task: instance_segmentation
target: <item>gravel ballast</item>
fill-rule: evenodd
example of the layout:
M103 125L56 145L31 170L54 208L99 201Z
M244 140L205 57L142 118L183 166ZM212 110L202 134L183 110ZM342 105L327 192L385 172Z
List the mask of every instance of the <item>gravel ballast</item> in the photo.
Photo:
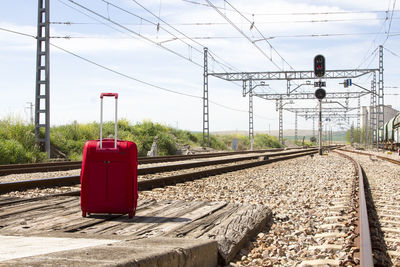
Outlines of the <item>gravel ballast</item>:
M166 187L139 192L139 198L159 200L178 199L190 201L219 201L249 204L259 204L264 205L271 209L274 215L273 221L266 225L266 230L258 234L257 238L248 243L246 247L242 249L236 259L231 265L244 266L292 266L304 264L308 260L320 260L353 266L351 245L354 238L354 227L352 223L352 215L354 211L351 205L351 197L354 180L354 167L350 161L333 153L322 156L314 155L273 163L255 168L232 172ZM20 193L14 191L12 197L25 197L42 195L41 190L32 190ZM339 217L339 223L330 225L326 218L331 217ZM332 238L323 237L327 233L340 233L338 237ZM340 249L333 249L328 246L340 244ZM57 193L64 189L60 188Z
M332 153L328 156L309 156L250 169L225 174L149 191L140 192L140 198L157 199L173 199L209 201L223 201L241 203L264 204L273 211L274 219L268 230L259 234L256 239L241 251L235 264L249 266L273 266L277 265L292 266L311 259L334 259L340 262L350 262L352 251L348 248L354 236L350 236L353 229L349 223L338 227L333 225L329 231L341 231L346 233L342 240L334 240L344 245L340 251L334 251L327 249L309 249L315 246L327 244L333 240L313 237L317 234L323 232L324 228L319 226L327 224L324 218L331 215L331 207L335 205L334 200L349 196L345 199L349 204L352 185L354 181L354 168L351 162ZM343 214L351 213L344 208Z

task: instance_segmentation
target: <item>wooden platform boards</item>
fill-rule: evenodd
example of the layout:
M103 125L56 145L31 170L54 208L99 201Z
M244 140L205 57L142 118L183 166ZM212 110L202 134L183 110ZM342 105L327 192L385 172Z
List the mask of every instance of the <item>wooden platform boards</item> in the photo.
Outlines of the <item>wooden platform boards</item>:
M59 196L61 197L44 198L28 201L15 202L11 199L0 199L0 235L49 236L76 236L89 238L138 239L150 237L172 237L196 239L215 239L218 243L219 261L223 264L230 262L247 241L265 227L271 218L271 212L267 207L259 205L245 205L220 202L190 202L178 200L161 201L149 200L139 200L136 216L129 220L127 215L92 215L85 218L81 217L81 212L79 204L79 197L73 196Z

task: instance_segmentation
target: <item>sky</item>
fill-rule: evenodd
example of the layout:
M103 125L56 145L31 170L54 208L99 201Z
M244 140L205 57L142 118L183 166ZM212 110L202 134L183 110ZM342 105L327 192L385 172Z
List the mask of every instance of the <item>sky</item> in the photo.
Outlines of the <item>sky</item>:
M133 123L149 120L185 130L202 131L203 123L203 48L207 47L212 56L208 58L209 72L237 72L295 71L313 70L313 57L318 54L325 55L327 70L378 68L378 45L384 45L384 74L385 96L384 103L400 110L399 80L400 32L399 22L400 16L395 0L358 0L350 1L338 0L316 1L272 0L268 1L256 0L243 1L161 0L51 0L50 7L50 118L51 125L61 125L76 121L80 123L100 121L100 92L119 92L118 117L126 119ZM28 122L30 117L29 103L34 103L35 85L37 1L27 0L4 1L0 13L0 88L2 92L0 99L0 119L12 116L21 118ZM249 98L242 95L242 83L225 81L209 75L209 131L225 131L248 130L248 116ZM254 131L278 130L279 122L275 102L254 97ZM287 85L285 81L269 81L267 86L257 87L258 92L273 93L286 93ZM361 91L358 87L343 88L343 80L327 80L326 92ZM295 129L294 113L283 111L284 129ZM286 107L316 107L317 100L286 102ZM113 99L105 99L105 120L112 120L114 115ZM312 129L312 120L298 117L298 129ZM352 82L370 89L371 76L366 75ZM328 125L336 131L349 127L349 123L333 121ZM303 85L296 92L315 92L314 86ZM370 99L369 94L361 99L361 105L369 105ZM350 99L349 107L357 107L357 99ZM338 107L328 103L325 107ZM292 84L300 84L305 81L297 81Z

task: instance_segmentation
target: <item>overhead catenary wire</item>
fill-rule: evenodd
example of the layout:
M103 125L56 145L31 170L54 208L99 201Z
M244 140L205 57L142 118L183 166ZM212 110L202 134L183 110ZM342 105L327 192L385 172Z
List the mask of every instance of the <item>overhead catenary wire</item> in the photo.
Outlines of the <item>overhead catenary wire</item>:
M392 55L400 58L400 55L394 52L386 47L384 47L384 51L385 50L392 54ZM385 88L389 88L387 87L385 86Z
M142 21L146 21L152 25L162 29L166 32L175 38L171 40L179 40L186 44L189 48L194 50L202 54L203 51L191 45L184 41L185 38L190 39L195 43L203 48L205 46L197 41L192 39L181 31L169 25L167 22L150 11L136 1L135 2L161 21L172 28L180 34L181 34L185 37L183 38L175 35L166 29L158 23L153 22L143 17L133 13L127 10L109 2L105 0L101 0L109 6L111 6L130 15L134 16ZM228 68L231 70L238 70L210 50L208 51L214 55L213 60L219 65L223 68ZM163 41L154 41L149 38L142 35L124 26L123 29L135 34L138 38L143 38L171 52L171 50L162 45ZM117 23L113 21L108 17L103 16L93 11L88 8L83 8L87 11L93 13L98 16L122 28L122 23ZM183 56L186 59L199 66L199 64L191 60L191 58ZM84 7L71 0L67 0L82 8ZM72 25L72 22L65 22L64 24L68 25ZM69 39L74 38L69 36L63 38ZM103 22L99 22L102 24L107 25ZM84 38L82 37L75 37L78 38ZM61 2L63 0L57 0ZM100 21L96 19L98 22ZM88 17L92 18L91 16ZM114 27L111 28L115 29ZM120 30L117 31L121 32ZM219 60L215 59L218 58Z
M185 41L186 39L191 41L202 48L203 49L205 45L203 45L194 39L193 39L181 31L176 28L172 26L159 16L158 16L145 7L137 1L133 0L133 2L134 2L149 13L160 21L174 30L183 36L183 38L178 36L164 28L159 22L157 23L151 21L120 7L105 0L100 0L108 4L109 5L128 14L136 17L151 24L152 25L157 27L157 29L162 29L172 36L174 36L173 40L178 40L182 42L187 45L189 49L193 49L198 52L198 53L203 54L203 50L202 50L190 44ZM214 61L221 66L224 66L232 70L235 68L227 64L222 62L220 62L214 58L213 59ZM166 41L161 41L157 43L161 43Z
M0 27L0 30L7 32L12 33L19 35L20 35L28 37L36 38L37 37L33 35L20 32L9 29L4 28Z
M266 39L290 38L311 38L332 37L355 36L371 35L382 34L386 35L386 33L368 32L354 32L352 33L339 33L309 34L287 35L266 36ZM243 39L246 37L240 36L192 36L191 39L198 40L209 40L228 39L226 40L233 39L231 40L238 39ZM108 39L106 38L119 39L128 39L128 37L105 36L53 36L50 38L60 38L71 39L88 38L86 39L95 38L101 38ZM396 32L389 35L390 36L399 36L400 32ZM164 41L158 41L161 43L171 40L172 39L168 39ZM232 66L229 68L238 71L235 67ZM209 53L213 53L213 52L209 50ZM230 63L224 62L228 65ZM183 39L185 38L180 38ZM216 60L218 59L213 59Z
M170 89L150 83L134 77L113 69L105 66L94 61L86 58L70 51L57 45L50 43L51 45L52 46L78 58L96 66L106 70L123 77L127 78L154 88L171 93L198 99L202 99L202 97L185 93L184 93Z
M393 3L393 5L390 19L388 28L387 32L387 36L385 40L382 45L384 45L388 39L390 35L390 32L393 18L394 10L395 10L396 0L394 0Z
M184 37L190 40L196 44L204 48L205 46L194 39L193 39L183 32L170 24L163 19L152 12L147 8L141 4L137 1L135 0L131 0L134 2L139 6L156 18L160 21L180 34ZM218 60L214 59L220 57L213 53L214 57L216 57L212 59L218 64L220 64L232 70L236 70L235 68L225 63L217 61ZM203 51L199 51L202 53L203 53ZM101 0L104 1L106 0ZM181 39L183 38L178 38Z
M161 45L161 43L153 41L149 38L143 36L143 35L139 34L132 30L116 22L115 22L108 17L106 17L92 10L77 3L72 0L67 0L70 2L84 9L85 10L98 16L105 20L109 21L114 24L121 27L126 30L133 33L138 36L144 38L149 41L160 46L161 47L171 52L187 59L189 59L181 55L176 53L176 52L165 47ZM128 11L117 6L107 1L103 0L102 1L118 9L140 18L148 22L153 23L149 20L147 20ZM160 18L156 15L147 9L145 8L136 1L133 1L164 23L167 24L164 20ZM209 55L213 60L219 64L223 65L227 65L226 64L218 62L213 56L217 56L213 53ZM203 66L190 60L189 61L203 68ZM176 30L182 35L186 36L185 34L180 31ZM204 47L203 45L197 42L196 43L201 46ZM242 86L235 83L234 84L236 85L240 87ZM229 65L228 68L232 69ZM155 23L152 24L156 25Z
M242 17L251 24L251 25L261 36L268 44L271 50L272 49L282 60L282 61L286 63L290 68L290 69L294 70L294 69L280 54L265 37L263 34L254 23L254 22L251 21L245 16L237 9L230 3L226 0L224 1L232 8ZM272 62L272 58L271 56L271 60ZM254 41L253 42L254 44Z
M50 44L50 45L67 53L91 64L106 70L118 75L143 84L163 91L179 95L193 98L198 99L203 99L203 97L195 95L184 93L164 87L150 83L140 79L134 77L130 75L125 74L121 72L105 66L94 61L86 58L54 44ZM209 102L213 104L229 110L240 112L245 112L247 113L248 111L243 110L227 106L214 101L209 100ZM255 114L255 116L268 119L268 118L258 115Z
M386 18L381 18L375 17L377 18L360 18L354 19L356 18L344 19L324 19L302 20L285 20L257 21L257 25L264 24L288 24L297 23L295 24L302 23L326 23L347 22L366 21L368 22L386 20ZM219 26L230 25L226 22L182 22L180 23L169 23L169 25L174 26ZM64 22L50 22L50 24L55 24L76 25L95 25L100 23L88 22L78 22L66 21ZM123 25L138 26L153 26L153 22L147 23L135 23L127 22ZM238 25L243 25L248 23L236 22L234 23ZM400 17L393 17L392 20L399 20Z
M372 54L376 53L377 49L378 49L376 43L377 40L379 35L383 32L385 31L385 27L386 23L388 20L387 14L390 12L390 8L391 0L389 2L387 11L385 11L386 13L386 17L382 24L381 28L371 43L371 45L370 47L365 54L369 56L364 56L363 60L361 62L357 68L360 68L368 59ZM396 0L394 0L392 12L392 17L395 9ZM383 46L386 42L388 38L390 33L388 32L386 39L385 39L382 44ZM375 47L375 49L370 55L369 53L370 49ZM369 66L371 63L371 62L367 65Z
M264 52L257 44L253 42L253 40L249 37L234 23L224 14L217 8L208 0L206 0L207 3L214 8L217 13L219 14L230 24L241 34L255 47L268 59L269 59L272 64L280 70L281 70L281 67L274 62L271 57Z
M152 12L147 8L135 0L131 0L134 2L143 9L147 12L149 13L160 21L174 30L183 36L183 37L188 39L200 46L201 46L204 50L205 46L191 37L184 33L180 30L170 24L163 19ZM231 70L232 71L238 71L238 69L234 67L221 58L209 49L209 55L212 60L222 67L222 69L226 72L225 67ZM181 40L184 39L181 37L176 37L176 35L172 35ZM239 85L233 82L236 85L240 87L242 85ZM219 60L215 59L218 58ZM101 1L106 1L104 0L103 0ZM203 53L203 51L200 52Z
M67 53L91 64L106 70L118 75L143 84L163 91L179 95L193 98L198 99L203 99L203 97L195 95L185 93L174 90L164 87L150 83L140 79L134 77L130 75L125 74L121 72L105 66L94 61L86 58L54 44L50 44L50 45ZM230 110L240 112L245 112L247 113L248 111L235 108L227 106L211 100L209 100L209 102L220 107ZM268 119L268 118L255 114L255 116L266 119Z
M286 16L307 15L329 15L334 14L332 15L345 14L350 14L371 13L383 13L387 11L385 10L361 10L357 11L332 11L310 12L290 12L284 13L280 12L268 13L259 13L249 12L243 11L242 13L250 15L261 16L283 16L288 15ZM192 4L204 6L209 8L213 7L208 4L199 2L191 0L183 0L181 1L186 2ZM215 6L218 8L226 11L235 12L233 9L225 8L226 7L221 7ZM396 10L394 11L399 12L400 10Z
M105 26L116 31L130 36L129 34L124 31L112 26L112 25L106 23L84 12L77 8L66 3L62 0L59 0L57 1L64 5L89 18L95 21L97 21L97 23ZM66 22L63 24L70 25L73 23L67 22ZM50 23L51 25L51 22Z
M154 26L155 26L159 29L163 29L165 31L169 34L175 37L176 39L181 41L187 45L190 46L190 44L184 41L185 40L177 36L173 33L169 31L162 26L158 23L153 22L145 18L127 10L105 0L100 0L103 2L107 4L107 6L111 6L130 15L135 16L135 17L147 22ZM195 47L193 47L196 51L202 54L203 52L203 51ZM202 45L198 43L200 46ZM152 13L151 13L151 14L155 15Z
M64 52L91 64L108 71L123 77L143 84L166 92L201 100L203 99L203 97L195 95L185 93L174 90L164 87L150 83L132 76L113 69L89 59L79 55L78 54L61 47L50 42L50 45ZM0 30L11 33L33 38L33 39L37 39L37 37L33 35L20 32L0 27ZM248 112L248 111L235 108L224 105L219 103L215 101L208 101L217 106L230 110L238 112ZM264 119L271 120L271 119L254 113L254 116Z
M91 13L105 20L110 22L115 25L147 41L179 57L188 61L201 68L203 68L203 65L194 61L190 58L183 55L169 48L162 45L162 44L158 43L143 35L134 31L123 25L109 18L102 15L95 11L72 0L66 0Z

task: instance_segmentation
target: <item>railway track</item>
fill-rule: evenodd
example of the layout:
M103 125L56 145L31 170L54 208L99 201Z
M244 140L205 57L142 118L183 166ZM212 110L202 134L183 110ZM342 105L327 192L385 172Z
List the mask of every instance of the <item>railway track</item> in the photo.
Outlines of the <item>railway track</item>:
M373 266L369 227L366 202L364 190L364 176L360 165L353 159L347 155L337 152L337 154L351 161L354 166L354 181L343 181L346 183L336 184L334 188L329 189L338 191L331 197L328 203L319 208L323 210L324 216L316 225L305 231L309 239L312 240L311 245L308 246L306 254L308 258L298 265L301 266Z
M374 154L363 152L352 150L345 149L341 148L338 149L345 152L353 153L366 156L372 157L376 157L378 159L384 160L395 164L400 165L400 160L397 160L382 156L381 156Z
M83 161L64 161L62 162L50 162L40 163L18 164L14 164L0 165L0 176L11 174L29 173L38 172L65 171L67 170L80 169ZM186 160L208 158L235 155L254 153L258 153L273 152L283 151L284 149L276 148L278 149L271 149L248 151L225 152L211 153L207 153L188 155L176 155L153 157L138 157L138 164L145 164L165 162L169 162Z
M351 188L345 188L337 198L332 199L332 205L329 211L330 215L324 218L325 224L321 225L314 237L322 244L315 246L310 246L310 250L330 251L337 254L350 253L353 257L348 257L347 261L339 261L331 259L316 259L303 261L301 266L318 266L322 265L337 266L349 265L372 266L400 266L400 198L397 193L400 182L397 170L391 173L374 160L375 166L370 166L372 154L338 149L347 153L335 152L351 161L355 168L358 178ZM369 157L362 160L354 158L346 154L350 152ZM400 164L395 160L378 156L378 158L391 163ZM388 175L377 174L377 169Z
M369 209L367 201L368 197L365 182L367 182L367 178L360 164L350 156L337 152L335 152L349 159L353 164L355 168L358 178L356 182L355 198L358 202L356 214L357 214L356 221L354 222L356 227L356 232L358 236L354 241L358 251L356 250L354 256L359 259L360 266L374 266L371 237L370 230L370 219L368 215L368 209Z
M332 181L328 178L323 180L322 184L318 184L319 175L308 181L314 181L315 185L313 186L304 187L302 193L307 193L314 188L320 188L320 192L315 194L317 201L312 204L312 201L306 200L302 202L306 211L305 215L311 219L310 224L308 223L296 229L290 234L285 232L291 230L285 222L291 219L290 211L285 212L288 215L277 215L274 220L284 222L279 227L278 231L280 231L279 238L293 239L287 246L287 250L274 248L274 254L287 259L291 257L292 263L300 258L306 258L303 261L298 261L300 266L354 266L358 265L365 266L374 266L367 263L372 261L372 254L366 250L365 240L370 240L364 230L369 228L364 226L367 219L358 219L358 213L365 214L367 209L366 206L355 201L362 198L361 196L356 198L356 193L361 192L364 187L361 183L366 178L361 178L357 175L357 181L351 182L345 182L351 180L346 178L342 178L343 185L336 181ZM202 170L199 178L226 172L243 169L241 165L246 165L249 167L261 166L273 162L278 163L273 165L279 171L286 166L291 166L294 170L290 173L297 173L296 166L299 162L309 162L318 163L322 161L327 162L331 156L325 157L312 157L299 158L302 156L311 155L318 152L310 150L302 153L287 154L268 158L264 157L231 166L218 167L217 173L211 173L212 170ZM164 191L167 196L171 197L171 192L180 190L186 187L193 187L194 192L198 192L199 187L203 189L203 194L211 188L203 188L204 183L214 183L208 179L204 179L191 183L180 184L176 186L167 187L141 193L143 198L146 199L146 194L153 195L150 199ZM160 184L154 183L150 180L139 181L140 190L146 190L155 187L161 187L170 184L181 183L179 175L175 175L178 176L169 181L164 179ZM272 192L283 190L282 185L288 186L293 183L297 189L297 182L289 177L286 182L277 187L279 182L272 184L273 189L267 189L263 183L258 184L262 193L267 190L266 197L270 196ZM308 250L313 252L315 259L312 260L306 259L311 257L301 251L296 252L299 242L304 239L309 245ZM252 183L259 183L246 176L242 175L252 170L246 170L241 175L245 178L251 179L243 187L247 195L252 193L252 189L258 187ZM256 253L269 255L268 253L275 246L286 243L288 241L278 239L278 241L262 248L265 250ZM287 197L291 195L299 197L299 193L293 195L293 189L289 189L285 191L288 195L283 195L279 193L275 196L283 201L288 200L289 202L298 200L291 200ZM28 199L9 200L4 199L0 202L0 206L14 202L29 201ZM227 191L234 193L234 191L241 193L243 189L236 189L228 185L233 181L227 181L223 186L228 186ZM343 166L347 164L347 173L352 174L353 167L342 159L342 164L336 164L337 167ZM267 183L271 180L269 168L255 168L260 172L265 169L268 177L263 181ZM198 179L192 171L184 181ZM297 162L290 165L292 161L281 163L277 162L298 157ZM216 186L220 183L216 179L227 179L220 176L212 177ZM361 167L354 162L353 163L358 174L362 174ZM328 192L331 197L326 200L321 199L324 192ZM317 257L321 254L330 255L330 259ZM79 195L79 190L67 193L69 195ZM341 172L325 171L319 170L320 174L326 172L332 174ZM342 255L353 255L346 258L342 257L340 261L336 259ZM279 264L278 256L273 256L275 263ZM301 174L294 179L299 179L308 172L301 171L305 173ZM358 212L358 207L365 206L364 211ZM266 238L265 242L272 242L273 238ZM370 258L363 259L364 255L370 255ZM282 202L277 202L277 208L281 206ZM236 176L239 174L227 174L227 176ZM253 178L257 178L260 174L255 174ZM152 184L146 189L146 183ZM355 239L358 235L362 238L359 240ZM54 196L44 196L43 198L49 198ZM312 211L317 207L320 211ZM321 203L326 206L321 209ZM365 203L369 200L367 195L367 201L360 201ZM308 220L304 220L300 218L301 221L305 222ZM317 213L322 215L316 217ZM356 230L360 227L360 231ZM322 191L320 186L323 186Z
M228 159L220 159L197 162L142 168L138 168L138 184L139 190L148 190L153 188L160 187L219 174L263 165L278 161L286 160L298 157L310 155L318 153L316 148L302 150L281 152L275 153L266 153ZM76 185L80 183L80 175L72 176L29 180L14 182L0 183L0 194L16 191L21 191L36 188L44 188ZM141 179L141 176L150 174L197 168L200 167L208 167L204 169L191 171L181 174L175 174L148 179ZM246 161L243 163L239 162Z
M372 249L375 266L400 266L400 198L397 191L400 187L399 173L400 167L399 161L380 156L372 155L377 157L374 159L371 154L362 152L346 150L346 153L354 153L362 165L365 178L367 204L371 235ZM381 161L377 160L376 158L383 160Z

